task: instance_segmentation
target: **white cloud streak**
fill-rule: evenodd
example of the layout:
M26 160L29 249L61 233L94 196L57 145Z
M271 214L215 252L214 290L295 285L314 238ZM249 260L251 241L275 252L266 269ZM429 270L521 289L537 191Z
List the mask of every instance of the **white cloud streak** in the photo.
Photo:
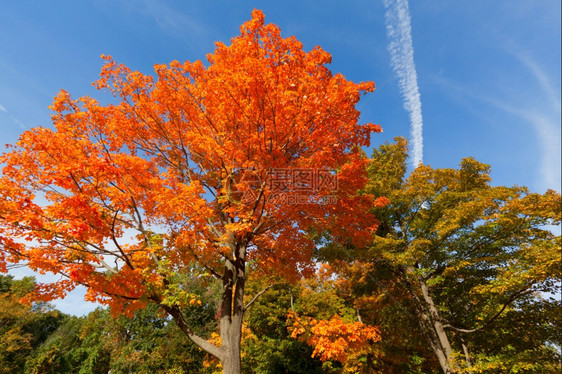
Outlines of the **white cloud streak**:
M560 92L552 86L552 79L529 54L521 51L522 52L512 52L513 55L519 60L521 64L525 66L533 76L541 87L543 95L549 103L554 111L559 112L561 111L561 103Z
M15 124L16 123L21 129L26 130L27 128L24 123L23 123L18 119L12 116L13 117L11 117Z
M26 126L19 120L17 118L13 116L9 116L15 124L16 123L21 129L25 130L26 128ZM8 113L8 111L6 107L1 104L0 105L0 112Z
M512 55L524 66L535 80L539 89L537 93L539 96L538 104L529 102L521 104L515 107L504 105L499 105L502 109L511 114L519 116L524 119L534 127L540 144L541 156L541 164L539 169L541 175L543 188L552 188L560 190L561 166L560 151L561 153L561 130L560 126L561 116L561 100L560 89L553 87L552 82L557 80L535 60L532 55L523 50L511 50Z
M560 170L561 166L560 155L560 117L543 109L520 107L515 107L489 97L480 97L484 100L511 115L521 118L533 127L539 143L540 154L540 164L538 168L541 179L539 183L536 187L543 189L552 188L558 190L560 189Z
M389 40L388 50L390 54L392 67L399 79L399 86L404 102L404 108L409 114L411 129L411 161L414 168L423 162L423 122L420 95L417 80L417 74L414 59L414 53L411 35L411 22L407 0L384 0L384 4L386 8L385 19L387 35Z
M199 37L207 33L209 29L209 26L198 20L196 16L191 16L181 12L166 4L166 2L157 2L150 0L143 0L141 1L135 1L131 3L135 10L153 19L161 30L175 37L182 39L187 42L192 43L197 42Z
M492 95L474 91L449 80L439 78L436 82L444 86L447 93L456 92L462 96L456 99L466 103L468 98L484 102L514 117L522 120L532 127L536 136L538 156L538 175L533 186L538 190L554 189L560 192L561 182L561 162L560 155L561 151L560 104L560 97L556 98L556 92L544 77L549 76L534 60L529 59L527 64L523 64L536 79L541 89L537 91L532 91L532 95L537 99L538 104L529 99L525 100L505 100L506 94L496 94ZM476 114L483 115L480 109ZM528 157L537 157L533 154Z
M560 157L561 149L561 130L560 126L562 102L560 92L560 88L554 88L551 82L556 80L550 75L527 53L515 53L515 56L529 71L534 77L541 88L543 99L549 104L550 108L535 108L531 111L525 111L520 115L534 126L541 144L542 156L541 172L544 186L548 188L555 188L560 192L561 180L561 161Z

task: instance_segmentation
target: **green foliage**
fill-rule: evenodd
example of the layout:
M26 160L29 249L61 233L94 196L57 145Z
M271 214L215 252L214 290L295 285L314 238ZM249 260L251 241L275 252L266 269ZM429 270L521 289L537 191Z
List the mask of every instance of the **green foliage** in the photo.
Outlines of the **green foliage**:
M26 364L25 372L30 374L57 373L106 373L109 369L108 352L101 349L99 335L103 327L99 322L96 331L87 331L87 321L93 318L84 318L70 317L40 346L28 360ZM91 335L87 336L82 335L86 332L91 332Z
M559 373L562 339L561 301L551 296L561 293L560 237L548 229L561 224L561 194L551 191L541 194L531 193L524 187L492 186L489 166L470 158L462 159L458 169L436 169L422 165L406 176L407 143L399 137L394 144L385 144L375 150L369 168L369 182L365 191L377 197L388 197L390 205L373 207L373 214L380 222L376 236L370 246L362 247L332 243L329 232L316 233L319 260L332 263L315 277L293 285L277 282L258 298L245 313L242 341L242 372L250 374L283 373L342 373L352 367L363 373L438 373L440 364L431 345L427 326L420 322L420 312L429 312L428 297L435 304L435 318L443 325L452 349L450 364L457 372L501 373ZM82 318L63 315L46 304L23 305L19 300L34 288L34 278L15 280L9 276L0 276L0 374L23 373L35 374L60 373L96 374L100 373L215 373L216 369L207 354L190 342L170 318L166 318L153 304L135 312L132 318L112 318L108 310L99 309ZM382 341L369 345L350 365L311 357L313 349L304 341L290 337L293 322L288 316L291 311L303 318L328 321L335 315L348 322L360 320L379 329ZM210 333L216 329L221 285L204 274L197 276L195 272L184 276L169 274L174 283L165 296L167 304L181 307L186 320L197 334L210 340L218 338ZM248 295L256 295L270 283L265 278L247 285ZM153 234L150 244L159 245L161 237ZM428 298L424 298L420 284L427 286Z
M185 339L173 322L160 316L154 307L150 306L145 309L136 312L133 318L121 317L113 319L107 310L99 309L82 318L72 317L59 327L28 361L26 367L26 373L34 374L43 373L68 373L91 374L106 373L110 370L114 373L202 373L203 352Z
M64 323L55 331L34 351L29 353L25 367L25 373L33 374L46 373L76 373L80 374L131 373L206 373L203 363L206 355L197 347L186 339L184 335L170 318L166 318L153 304L146 308L138 311L130 318L123 316L113 318L108 310L98 309L85 317L67 317ZM193 307L185 311L186 318L203 337L216 327L214 300L217 294L212 288L205 290L192 288L204 302L202 306Z
M291 309L291 303L296 304L300 302L300 290L289 285L273 287L265 293L251 306L246 315L246 326L250 332L244 336L242 361L244 373L261 374L271 373L306 374L323 373L322 364L319 360L311 358L313 349L304 343L290 337L287 318L288 314ZM260 292L256 288L255 292Z
M382 337L380 362L408 372L437 370L438 364L428 347L428 331L421 321L420 312L430 316L431 324L438 322L444 325L458 367L462 367L466 358L461 347L465 343L472 366L487 372L548 372L550 366L559 369L560 355L551 347L560 345L560 336L553 331L560 329L560 318L553 312L560 304L554 300L544 300L545 295L559 294L561 282L560 238L548 229L560 225L562 207L560 194L550 190L543 194L531 193L524 187L492 186L489 166L471 158L462 159L458 169L434 169L423 164L406 176L407 143L399 137L394 144L385 144L373 152L366 191L378 197L386 196L391 203L385 207L374 207L373 214L381 223L371 247L359 248L330 245L320 252L324 259L339 265L340 273L349 280L341 284L369 322L380 326ZM420 287L421 282L428 288L428 296L436 307L435 315L430 315L431 308ZM481 365L500 360L503 366ZM419 362L418 369L407 366Z
M43 342L67 317L52 309L46 304L27 305L19 301L27 293L32 290L35 284L35 280L29 276L19 280L15 280L10 276L0 275L0 373L5 374L22 372L26 361L31 352Z

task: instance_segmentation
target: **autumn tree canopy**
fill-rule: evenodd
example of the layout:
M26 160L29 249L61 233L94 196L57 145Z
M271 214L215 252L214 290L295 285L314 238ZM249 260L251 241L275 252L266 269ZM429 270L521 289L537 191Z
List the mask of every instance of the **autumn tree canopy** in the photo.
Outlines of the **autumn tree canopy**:
M559 299L561 280L561 237L552 231L560 226L562 209L561 194L550 189L543 194L529 192L525 186L492 186L489 166L472 158L464 158L457 169L433 168L424 164L406 175L407 143L402 137L392 144L384 144L373 152L366 191L376 196L387 196L390 204L372 210L381 223L372 244L362 247L331 245L326 256L335 260L341 273L340 292L353 299L365 322L381 326L383 358L388 366L407 368L408 359L432 361L446 373L464 370L476 372L558 372L560 356L553 347L559 340Z
M312 271L311 252L314 244L304 230L329 226L342 238L354 227L354 243L368 239L377 223L365 213L373 204L371 195L355 193L365 182L365 161L359 157L358 148L369 144L370 134L381 130L373 124L360 125L355 107L362 94L374 90L373 82L355 83L329 71L330 55L317 46L308 53L294 37L282 38L278 26L264 23L264 15L256 9L229 46L218 42L206 65L199 61L155 65L155 77L131 70L107 56L96 88L110 91L116 100L107 106L90 97L73 98L63 89L51 105L53 127L40 127L24 132L11 150L0 157L3 166L0 187L0 266L5 272L7 263L26 262L31 269L63 275L58 282L38 286L35 297L45 300L61 297L79 284L88 287L87 299L111 306L115 313L129 313L150 303L156 303L172 316L193 342L220 359L226 372L239 372L239 346L247 265L251 264L255 277L271 274L293 280ZM197 305L196 296L183 283L187 277L205 282L210 276L221 280L223 287L220 321L221 347L212 344L192 331L181 312ZM279 194L299 196L298 203L280 199ZM327 196L335 197L327 204L317 203ZM273 174L280 178L278 184L271 183ZM337 189L330 181L337 178Z

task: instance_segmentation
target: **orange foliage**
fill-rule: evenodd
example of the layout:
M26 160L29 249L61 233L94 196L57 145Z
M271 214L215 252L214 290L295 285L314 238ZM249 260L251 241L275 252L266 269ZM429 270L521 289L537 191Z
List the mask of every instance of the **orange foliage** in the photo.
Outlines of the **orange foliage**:
M351 357L355 357L366 352L370 344L380 341L380 336L377 328L358 322L349 323L342 320L338 315L334 315L330 320L319 320L309 317L301 318L293 312L289 312L289 319L294 322L290 328L292 338L300 337L310 346L314 347L312 357L319 357L321 361L333 360L345 363Z
M37 288L44 300L60 297L78 284L88 286L88 298L130 313L150 301L162 303L181 303L180 291L169 290L172 276L196 265L202 271L221 272L226 261L237 261L240 244L248 247L247 259L252 259L261 273L274 273L293 280L314 270L310 256L314 244L302 229L331 227L335 237L348 238L350 232L360 232L352 238L356 242L369 240L377 224L366 212L375 204L385 203L367 194L359 195L355 192L366 183L366 160L360 156L358 148L369 144L370 134L381 130L374 124L358 125L359 112L354 108L363 93L374 91L373 82L355 83L329 71L330 54L318 47L306 53L294 37L282 38L278 26L264 23L264 14L254 10L251 20L241 26L241 34L228 45L217 43L215 52L207 56L209 64L186 61L154 66L156 77L132 70L104 55L105 65L95 87L111 91L116 102L105 105L90 97L75 99L63 89L52 102L54 128L37 128L24 132L11 150L0 157L3 168L0 183L0 270L5 271L7 262L27 261L31 269L62 274L64 280ZM339 185L337 191L309 191L302 194L338 197L333 204L304 203L291 205L275 203L270 197L276 193L267 182L272 168L298 168L338 170ZM361 342L374 337L374 332L360 336L358 328L339 323L349 336L358 335ZM238 194L251 190L255 200L241 200Z

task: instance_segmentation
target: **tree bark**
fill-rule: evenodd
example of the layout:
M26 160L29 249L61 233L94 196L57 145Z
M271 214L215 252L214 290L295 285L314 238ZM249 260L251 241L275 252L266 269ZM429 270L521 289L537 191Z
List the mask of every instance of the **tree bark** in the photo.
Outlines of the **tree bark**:
M467 366L467 371L468 373L472 373L472 365L471 363L467 345L466 345L464 340L461 335L461 343L464 355L465 355L465 359Z
M419 289L415 290L416 286L407 280L409 291L413 298L420 327L424 336L430 345L439 361L443 373L448 374L455 372L450 364L452 353L452 349L437 309L429 292L427 285L423 279L418 279L417 282ZM418 292L421 291L421 299Z
M224 374L241 374L241 341L242 327L245 308L243 301L245 288L246 267L246 242L233 244L234 260L226 259L222 281L223 285L220 312L219 327L221 342L220 347L200 337L193 332L178 307L163 305L158 298L154 299L168 314L172 316L179 327L191 340L203 350L219 359L222 365Z
M417 302L421 301L419 299L415 301L417 305L416 306L418 318L420 326L422 333L428 342L437 358L444 373L448 374L452 372L449 364L449 359L444 349L441 344L438 336L433 326L431 319L422 304Z
M223 367L223 374L240 374L241 370L241 334L243 321L244 311L245 310L243 301L245 288L245 278L246 274L245 269L246 247L245 243L236 245L235 255L235 261L227 261L223 278L223 294L221 306L220 323L221 349L223 352L223 356L219 358Z
M420 280L420 288L422 292L423 297L431 316L433 327L438 338L440 344L443 349L447 362L448 367L451 357L452 353L452 349L446 333L442 323L437 309L429 293L428 287L424 280Z

